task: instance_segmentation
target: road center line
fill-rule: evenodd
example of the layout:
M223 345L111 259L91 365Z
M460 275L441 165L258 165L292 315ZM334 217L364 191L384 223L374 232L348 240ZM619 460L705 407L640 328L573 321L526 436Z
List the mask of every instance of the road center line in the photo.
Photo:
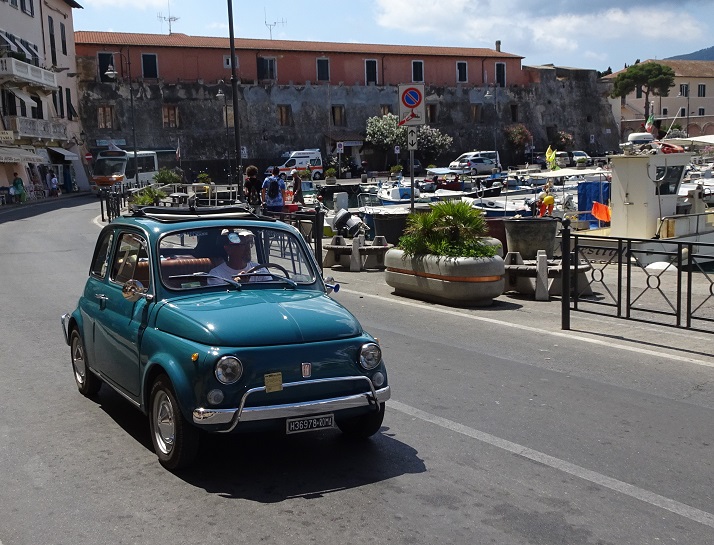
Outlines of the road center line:
M714 528L714 515L671 499L568 462L563 460L512 442L458 423L423 411L392 399L388 403L389 407L408 415L453 431L495 447L566 473L666 510L707 526Z
M378 295L364 293L340 287L340 293L344 292L363 297L377 299L393 304L398 304L449 315L467 319L490 323L496 325L510 327L543 335L547 335L599 345L612 349L618 349L656 357L666 358L670 360L683 362L708 367L714 367L714 362L692 358L675 354L656 351L643 348L623 345L615 343L610 340L605 341L581 336L568 332L543 330L539 327L533 327L480 316L466 314L449 309L427 306L414 302L398 300Z

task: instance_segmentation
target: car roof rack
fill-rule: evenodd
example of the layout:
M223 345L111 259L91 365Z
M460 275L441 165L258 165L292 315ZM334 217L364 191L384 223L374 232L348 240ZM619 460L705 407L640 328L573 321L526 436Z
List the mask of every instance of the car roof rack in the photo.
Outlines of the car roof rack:
M249 205L226 205L228 206L204 207L175 207L147 206L134 209L132 213L127 215L127 217L138 218L146 218L165 223L189 221L194 220L217 219L246 219L275 222L275 218L257 215Z

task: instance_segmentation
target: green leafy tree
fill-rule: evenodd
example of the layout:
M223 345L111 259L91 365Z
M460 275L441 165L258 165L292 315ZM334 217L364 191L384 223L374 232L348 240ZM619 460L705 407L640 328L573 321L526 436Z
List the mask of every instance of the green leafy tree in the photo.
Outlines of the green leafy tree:
M670 88L674 86L675 73L670 67L654 62L638 63L629 67L615 77L611 98L624 97L635 91L641 92L644 100L644 118L648 119L650 112L650 96L668 96Z
M389 113L382 116L376 116L367 119L366 128L366 141L379 150L384 152L388 156L396 145L407 148L407 126L398 126L398 117L394 114ZM435 128L425 125L418 127L417 137L419 153L425 162L434 161L437 157L450 149L453 139Z

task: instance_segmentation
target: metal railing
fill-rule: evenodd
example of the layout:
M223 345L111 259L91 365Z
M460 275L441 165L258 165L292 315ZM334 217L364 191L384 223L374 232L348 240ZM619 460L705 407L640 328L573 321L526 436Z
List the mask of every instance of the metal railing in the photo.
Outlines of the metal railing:
M585 260L593 267L588 273L592 295L579 295L578 276L572 278L573 289L566 293L564 281L564 300L570 298L569 304L563 306L564 317L571 310L606 315L613 317L705 332L714 333L714 243L676 241L655 239L636 239L587 235L575 232L563 237L563 254L576 261Z
M325 213L320 206L314 210L291 212L283 212L263 211L262 215L275 218L286 223L295 226L309 244L312 243L314 255L322 272L323 268L323 251L322 247L324 231L323 230Z

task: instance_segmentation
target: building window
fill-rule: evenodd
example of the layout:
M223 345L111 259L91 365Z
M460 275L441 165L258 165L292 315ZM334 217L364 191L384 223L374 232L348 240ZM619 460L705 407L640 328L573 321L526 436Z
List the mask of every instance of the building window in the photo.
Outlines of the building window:
M698 92L697 96L701 98L702 97L706 97L706 85L704 84L698 84Z
M426 123L437 123L437 104L427 104L425 110L426 108Z
M111 53L98 53L97 62L99 73L99 80L102 82L112 82L116 80L106 75L106 73L109 69L110 65L114 69L114 55Z
M103 106L99 106L97 111L98 113L98 129L110 129L114 128L114 107L109 105L105 105Z
M329 82L330 78L329 73L329 60L325 58L317 59L317 81L324 81Z
M158 79L158 69L157 54L141 54L142 70L142 74L145 79Z
M174 105L165 105L162 107L163 115L163 128L176 128L179 126L178 113L178 107Z
M662 108L662 114L663 116L667 116L668 114L668 108L664 107L666 108Z
M457 83L464 83L468 82L467 66L467 62L463 61L458 61L456 64L457 80L456 78Z
M258 57L257 60L257 72L258 80L269 80L273 81L276 80L276 58Z
M637 99L641 99L643 96L643 94L641 86L637 86L639 87L636 87L636 94L635 98Z
M704 116L705 114L705 108L699 108L698 111L698 115L700 116Z
M479 104L471 104L471 122L476 123L480 123L483 121L482 116L482 106Z
M502 87L506 86L506 63L495 63L495 75L496 79L495 82L498 86Z
M67 115L67 119L70 120L77 119L78 115L73 105L71 96L71 92L70 88L66 88L66 97Z
M686 117L686 110L683 106L679 111L679 117Z
M516 123L519 121L518 116L518 106L517 104L513 104L510 108L511 116L511 121L512 123Z
M382 104L380 107L380 112L382 116L386 115L390 113L391 113L391 105L387 104Z
M365 81L367 85L372 84L378 84L377 71L377 61L375 60L369 59L365 61Z
M66 31L66 27L64 23L60 23L60 32L61 48L63 55L67 55L67 50Z
M686 97L685 98L689 96L689 85L690 84L686 83L684 84L680 84L680 89L679 93L682 97Z
M29 15L34 17L34 9L33 0L20 0L20 6L23 12L24 12ZM17 1L15 0L14 5L17 6Z
M230 54L228 55L224 55L223 58L223 67L227 69L231 69L230 58ZM237 70L239 67L237 54L234 58L234 63Z
M59 109L58 113L60 118L64 118L65 117L64 108L64 101L63 88L60 86L58 89Z
M10 5L16 8L18 7L18 0L10 0Z
M292 111L290 105L278 105L278 113L279 125L284 126L292 126Z
M345 109L344 105L333 105L331 109L332 117L332 122L334 126L345 126L346 124L345 113Z
M424 70L423 61L412 61L412 82L424 82Z
M54 22L52 17L48 15L48 31L50 42L51 60L53 66L57 66L56 44L55 39Z

